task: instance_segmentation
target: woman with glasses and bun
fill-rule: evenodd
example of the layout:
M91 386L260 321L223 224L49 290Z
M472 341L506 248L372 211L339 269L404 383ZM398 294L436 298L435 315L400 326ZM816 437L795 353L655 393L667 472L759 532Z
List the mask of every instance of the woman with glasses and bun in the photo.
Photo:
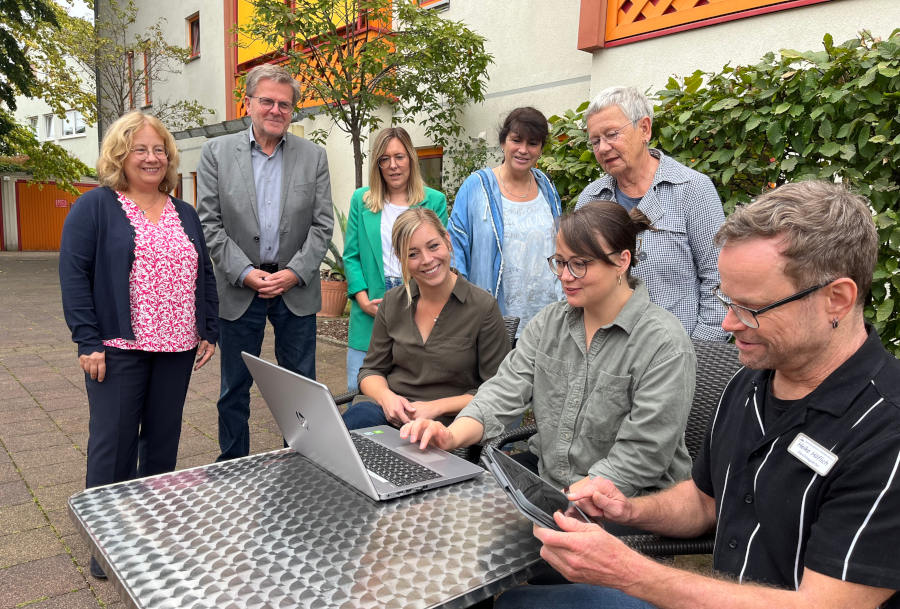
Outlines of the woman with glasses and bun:
M218 302L216 285L198 215L192 206L167 194L176 186L179 157L174 138L157 118L136 111L123 115L110 126L103 140L97 170L101 186L80 196L65 219L61 240L59 270L64 315L77 347L79 363L84 372L90 412L86 488L168 472L175 468L184 402L192 371L204 366L214 354L218 333ZM95 577L106 578L98 563L92 558L90 572Z
M595 202L560 218L554 253L548 260L551 271L559 278L566 300L546 306L522 332L516 348L505 358L496 375L481 386L473 399L448 427L437 421L416 420L402 427L401 435L424 448L430 444L449 450L501 435L508 422L532 407L538 432L529 440L529 450L514 457L559 488L572 487L596 475L609 479L628 497L662 489L689 477L691 464L683 436L693 395L696 363L692 345L678 319L650 301L645 285L629 275L637 260L637 233L653 228L641 211L628 212L614 201Z
M358 390L358 374L368 349L375 315L386 291L402 283L400 263L391 246L391 236L394 223L400 214L411 207L421 206L434 211L445 225L447 221L447 202L444 194L424 185L415 150L407 132L400 127L382 129L375 137L370 163L369 186L357 189L352 196L348 215L343 256L351 306L347 359L347 380L349 392Z

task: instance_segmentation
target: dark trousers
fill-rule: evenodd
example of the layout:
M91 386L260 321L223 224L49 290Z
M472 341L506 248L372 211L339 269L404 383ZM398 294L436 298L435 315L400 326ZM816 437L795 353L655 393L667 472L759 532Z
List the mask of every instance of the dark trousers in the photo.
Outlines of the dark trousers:
M120 349L105 347L106 376L101 384L84 373L90 412L86 488L173 471L175 467L180 436L184 402L192 371L196 350L170 353Z
M217 404L219 416L218 423L221 455L216 460L221 461L249 455L249 440L250 390L252 378L240 355L242 351L258 356L264 338L266 319L272 323L275 335L275 354L278 365L309 378L315 379L316 315L297 316L290 312L281 297L266 299L255 297L245 313L238 320L231 321L219 318L219 351L221 374L220 396Z

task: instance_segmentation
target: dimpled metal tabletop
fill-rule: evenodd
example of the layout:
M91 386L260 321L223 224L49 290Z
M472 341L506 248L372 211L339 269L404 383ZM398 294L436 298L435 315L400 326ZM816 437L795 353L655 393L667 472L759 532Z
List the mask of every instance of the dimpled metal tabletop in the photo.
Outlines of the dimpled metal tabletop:
M85 490L68 499L71 514L126 604L142 608L432 608L459 609L526 580L538 560L539 544L532 535L530 522L520 515L490 475L387 502L372 501L292 451L282 450L144 479Z

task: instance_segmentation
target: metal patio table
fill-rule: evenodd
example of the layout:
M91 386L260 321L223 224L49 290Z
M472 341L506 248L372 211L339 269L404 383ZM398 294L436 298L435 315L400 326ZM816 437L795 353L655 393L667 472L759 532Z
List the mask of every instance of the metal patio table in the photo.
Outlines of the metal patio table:
M374 502L288 449L83 491L69 498L70 513L126 605L138 608L371 608L463 608L530 578L539 562L539 544L533 536L531 523L520 515L487 472L472 480L386 502Z

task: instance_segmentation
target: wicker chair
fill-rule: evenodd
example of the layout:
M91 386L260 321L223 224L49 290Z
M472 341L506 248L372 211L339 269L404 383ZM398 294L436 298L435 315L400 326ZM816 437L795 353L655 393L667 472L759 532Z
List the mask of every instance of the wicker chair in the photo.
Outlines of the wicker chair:
M454 449L453 453L473 463L478 463L482 448L481 445L476 444L471 446ZM515 336L520 322L520 318L511 316L504 316L503 320L507 332L510 348L514 347L516 340ZM359 395L359 391L346 392L333 397L337 405L347 404L352 402L355 397Z
M710 419L728 382L740 367L737 348L729 343L702 341L693 341L697 360L697 371L694 397L685 431L685 443L692 460L696 458L703 444ZM621 539L633 548L643 553L655 556L668 556L684 554L707 554L712 552L714 537L712 533L697 538L687 539L662 537L650 534L622 535ZM507 443L525 439L537 432L536 425L528 425L493 438L487 444L499 447Z

